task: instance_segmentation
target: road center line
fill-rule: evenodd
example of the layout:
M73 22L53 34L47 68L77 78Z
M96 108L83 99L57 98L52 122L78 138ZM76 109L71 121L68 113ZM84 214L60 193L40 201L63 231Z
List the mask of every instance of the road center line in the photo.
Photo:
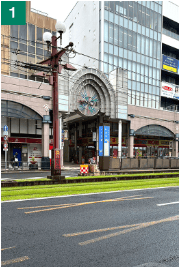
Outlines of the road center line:
M5 261L1 261L1 265L7 265L15 263L24 261L29 259L29 257L27 256L22 257L18 258Z
M15 246L7 248L0 249L2 250L0 251L3 251L9 249L15 248Z
M131 196L127 196L129 197L125 197L112 199L97 201L88 202L80 203L65 204L55 205L50 206L50 208L38 210L31 211L27 212L23 212L26 214L36 213L45 211L49 211L54 210L66 208L80 206L92 204L108 202L112 202L123 201L130 200L145 199L154 198L152 197L141 197ZM27 207L27 209L32 208L39 208L37 207ZM26 207L24 208L18 208L21 209L26 209ZM52 206L56 206L57 207L52 207Z
M164 206L168 205L177 204L180 202L178 201L176 202L167 203L161 204L157 204L157 206Z
M50 205L42 206L28 207L16 208L19 209L26 209L39 208L54 207L69 206L81 204L89 204L87 203L91 204L93 202L100 202L107 201L110 199L106 200L98 201L87 202L81 203L72 203L64 204ZM111 199L110 200L120 199L123 198L129 198L141 196L143 195L134 195L132 196L123 197L119 198Z
M176 221L174 220L179 220L179 215L176 215L176 216L163 219L156 221L148 222L139 224L139 225L122 231L118 232L103 236L93 239L88 240L83 242L80 242L79 245L81 245L81 246L96 242L113 237L130 232L136 230L144 228L157 224L165 222Z

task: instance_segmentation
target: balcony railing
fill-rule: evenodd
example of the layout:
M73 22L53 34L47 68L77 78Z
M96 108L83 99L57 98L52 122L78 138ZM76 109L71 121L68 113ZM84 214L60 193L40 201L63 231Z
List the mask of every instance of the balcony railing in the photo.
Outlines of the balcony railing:
M173 32L171 32L171 31L164 28L163 29L162 33L166 35L179 41L179 35Z

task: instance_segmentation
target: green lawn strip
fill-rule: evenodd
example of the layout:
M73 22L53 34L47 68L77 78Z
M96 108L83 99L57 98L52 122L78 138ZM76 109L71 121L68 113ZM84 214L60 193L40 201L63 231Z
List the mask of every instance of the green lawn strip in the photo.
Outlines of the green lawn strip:
M127 174L115 175L117 174L112 175L90 176L85 176L71 177L64 178L67 180L72 180L77 179L75 180L79 179L78 180L84 179L101 178L111 177L109 178L118 177L135 177L140 176L138 177L147 176L152 176L165 175L163 176L168 175L177 175L175 174L179 175L179 172L173 172L171 173L145 173L131 174ZM34 179L30 178L32 179L17 179L13 181L19 182L23 182L38 181L51 181L51 179L45 178L38 179Z
M51 181L51 179L46 178L42 178L36 179L30 178L32 179L16 179L13 181L20 182L25 182L38 181Z
M136 177L151 176L155 176L153 177L160 175L179 175L179 172L174 172L172 173L144 173L128 174L123 174L117 175L119 174L109 175L93 176L86 176L70 177L66 178L67 180L80 179L78 180L85 179L99 178L103 178L110 177L108 178L119 177Z
M90 193L105 192L123 190L137 189L150 188L162 187L173 186L179 186L179 178L178 178L148 179L132 181L121 181L101 182L89 183L83 184L85 183L63 185L65 184L57 185L45 185L17 187L7 187L1 188L1 201L12 200L16 200L34 198L48 197L78 194Z

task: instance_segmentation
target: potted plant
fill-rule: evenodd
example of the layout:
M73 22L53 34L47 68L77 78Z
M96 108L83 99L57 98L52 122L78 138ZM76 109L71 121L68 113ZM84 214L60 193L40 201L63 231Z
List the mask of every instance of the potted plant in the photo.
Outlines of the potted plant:
M34 155L31 160L30 159L31 164L36 164L37 162L35 159Z

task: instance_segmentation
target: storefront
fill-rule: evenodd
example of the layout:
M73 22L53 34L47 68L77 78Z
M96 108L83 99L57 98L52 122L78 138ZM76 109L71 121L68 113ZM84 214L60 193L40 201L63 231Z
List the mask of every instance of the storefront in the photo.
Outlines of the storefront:
M134 141L134 157L138 158L139 157L166 157L171 156L172 152L172 147L171 145L173 141L171 140L165 140L153 139L149 139L135 138Z

